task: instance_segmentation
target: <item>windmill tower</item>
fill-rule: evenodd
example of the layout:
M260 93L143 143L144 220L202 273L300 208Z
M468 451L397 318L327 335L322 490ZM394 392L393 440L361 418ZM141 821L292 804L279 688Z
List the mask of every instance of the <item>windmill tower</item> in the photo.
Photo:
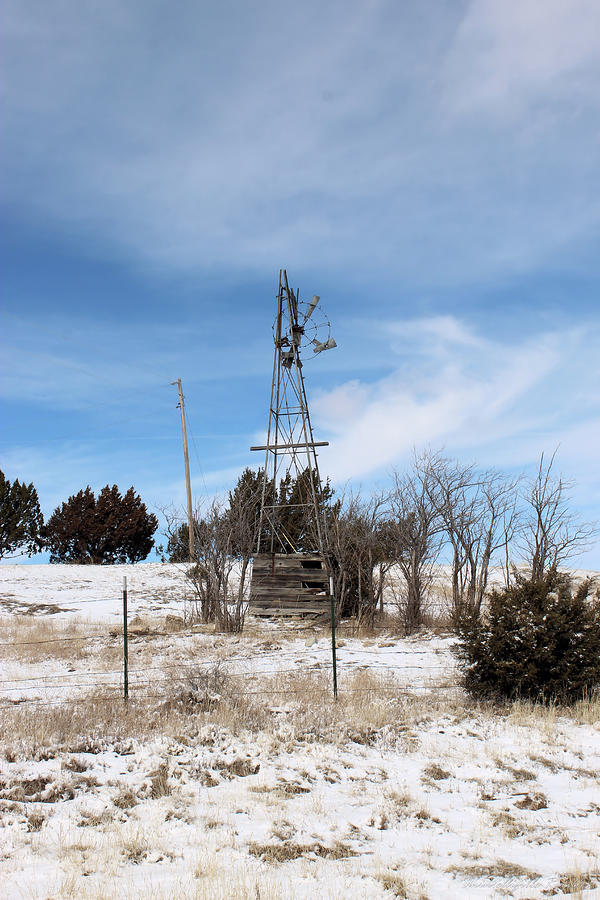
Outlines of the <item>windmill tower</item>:
M309 303L300 302L299 293L289 287L286 271L281 269L273 334L275 347L266 445L251 447L253 451L265 451L265 458L256 552L254 559L250 595L250 613L257 615L292 615L325 611L328 598L328 574L325 563L324 526L319 500L321 486L316 448L328 445L325 441L315 441L306 396L300 352L312 351L313 356L337 345L330 333L330 325L319 306L319 297L315 295ZM297 533L290 533L290 520L300 526L301 541ZM286 485L296 486L291 495L286 489Z

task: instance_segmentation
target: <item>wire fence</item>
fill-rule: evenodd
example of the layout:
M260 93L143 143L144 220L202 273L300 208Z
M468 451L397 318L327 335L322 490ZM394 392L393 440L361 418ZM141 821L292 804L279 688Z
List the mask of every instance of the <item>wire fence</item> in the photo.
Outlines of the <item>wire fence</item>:
M324 661L308 666L299 666L300 661L289 667L251 669L247 671L230 671L231 660L218 657L191 663L167 663L161 666L145 666L129 670L129 690L131 695L147 685L164 687L160 697L166 699L170 683L169 676L176 674L175 681L182 682L209 673L214 667L225 667L226 677L236 683L243 683L244 687L236 688L236 696L264 694L303 694L314 695L319 689L317 685L296 688L291 684L281 688L261 685L250 690L244 685L255 684L257 679L276 679L292 676L315 678L332 672L333 663ZM99 670L70 672L50 675L36 675L0 679L0 709L9 708L25 703L47 702L47 697L27 696L23 692L70 692L62 702L71 701L81 694L81 689L123 692L124 686L122 669ZM398 679L394 685L377 684L363 689L368 692L395 693L415 693L456 690L457 682L451 669L428 665L396 664L372 664L337 660L338 672L348 685L354 675L374 672L378 675L389 675L393 677L400 673L430 672L438 676L424 682L407 684ZM237 657L236 661L249 662L253 659L264 659L264 657ZM351 686L352 693L362 689ZM22 694L12 700L9 695Z
M380 694L413 693L456 690L458 686L455 669L449 662L447 652L402 646L402 661L389 660L390 647L348 647L343 640L329 660L332 649L310 645L294 649L277 648L254 653L211 654L191 661L162 662L157 665L138 665L135 659L137 653L149 643L161 638L168 638L169 652L177 652L172 643L207 635L204 628L184 627L178 630L160 630L153 626L145 630L130 630L117 620L93 626L93 631L65 636L0 641L0 648L32 648L48 646L48 659L56 658L57 645L104 645L112 649L125 645L125 635L132 647L131 658L126 650L127 663L116 668L70 671L61 673L21 675L0 677L0 710L12 709L23 704L39 706L58 706L81 699L91 700L90 692L116 693L123 692L141 699L166 699L169 680L190 678L218 667L226 667L227 677L240 684L235 696L307 695L315 698L320 691L329 691L314 683L309 687L298 688L290 684L280 688L267 685L264 679L303 675L315 678L337 668L343 686L350 684L348 677L367 672L390 676L395 683L389 686L383 682L361 690L371 693L376 689ZM117 597L110 597L52 602L44 606L63 608L87 603L96 605L117 604ZM139 604L149 600L146 595L129 591L129 596ZM255 662L263 663L268 660L276 662L271 668L252 668ZM188 653L194 649L193 641L181 649ZM431 654L440 656L440 664L431 663ZM302 639L302 629L296 627L292 630ZM364 661L364 657L379 657L378 661ZM67 657L67 663L72 667L76 659ZM382 660L382 650L388 658Z

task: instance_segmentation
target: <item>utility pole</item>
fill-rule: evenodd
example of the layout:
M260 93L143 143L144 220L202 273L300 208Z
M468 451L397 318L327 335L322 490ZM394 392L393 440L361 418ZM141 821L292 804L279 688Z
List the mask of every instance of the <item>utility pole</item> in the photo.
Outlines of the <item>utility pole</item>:
M188 522L189 556L190 562L194 563L194 550L193 519L192 502L188 448L186 426L184 403L181 378L171 383L174 385L177 384L179 395L179 406L181 414L181 418L186 479L187 502Z

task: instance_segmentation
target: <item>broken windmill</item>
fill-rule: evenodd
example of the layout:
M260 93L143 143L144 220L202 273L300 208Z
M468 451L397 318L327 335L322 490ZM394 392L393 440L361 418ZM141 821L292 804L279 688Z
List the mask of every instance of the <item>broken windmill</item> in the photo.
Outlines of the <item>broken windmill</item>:
M319 474L316 447L327 446L325 441L315 442L307 402L300 353L311 351L312 356L337 346L330 333L330 325L319 306L319 297L315 295L309 303L300 301L299 294L289 287L286 270L280 270L277 311L273 329L275 347L266 444L250 448L265 453L257 542L252 572L249 613L256 615L294 615L325 612L327 608L329 574L326 567L322 488Z

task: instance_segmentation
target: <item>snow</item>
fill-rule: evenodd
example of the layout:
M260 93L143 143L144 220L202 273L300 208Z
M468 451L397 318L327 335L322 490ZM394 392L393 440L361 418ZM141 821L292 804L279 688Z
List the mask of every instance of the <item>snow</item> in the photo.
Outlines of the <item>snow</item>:
M0 603L3 610L23 614L36 614L57 615L63 618L76 614L97 621L121 620L122 611L123 577L127 578L128 608L130 615L174 612L180 615L183 607L193 599L193 593L185 577L186 566L157 563L146 563L135 565L95 566L81 565L39 565L33 566L10 564L0 565Z
M301 898L459 898L600 896L600 728L597 717L514 708L503 713L470 703L461 691L450 635L425 632L406 640L387 633L363 638L341 633L338 655L339 706L326 694L331 684L331 645L328 631L305 622L288 626L249 620L242 635L217 635L204 628L169 632L165 616L183 616L192 598L181 568L161 563L130 566L0 566L0 601L4 607L0 681L3 733L0 761L0 881L2 898L122 897ZM201 716L183 717L179 731L168 727L162 701L177 680L185 684L200 672L215 673L217 663L263 717L254 728L219 715L219 685L211 687L215 704ZM67 723L48 726L52 741L33 736L47 714L76 708L101 690L111 691L119 711L113 728L101 734L92 722L87 733L70 732ZM121 584L127 575L130 617L144 620L146 629L130 636L130 708L122 710ZM381 679L357 695L355 710L343 700L361 677ZM315 695L292 692L300 678L315 677ZM142 729L134 724L148 705L156 724Z

